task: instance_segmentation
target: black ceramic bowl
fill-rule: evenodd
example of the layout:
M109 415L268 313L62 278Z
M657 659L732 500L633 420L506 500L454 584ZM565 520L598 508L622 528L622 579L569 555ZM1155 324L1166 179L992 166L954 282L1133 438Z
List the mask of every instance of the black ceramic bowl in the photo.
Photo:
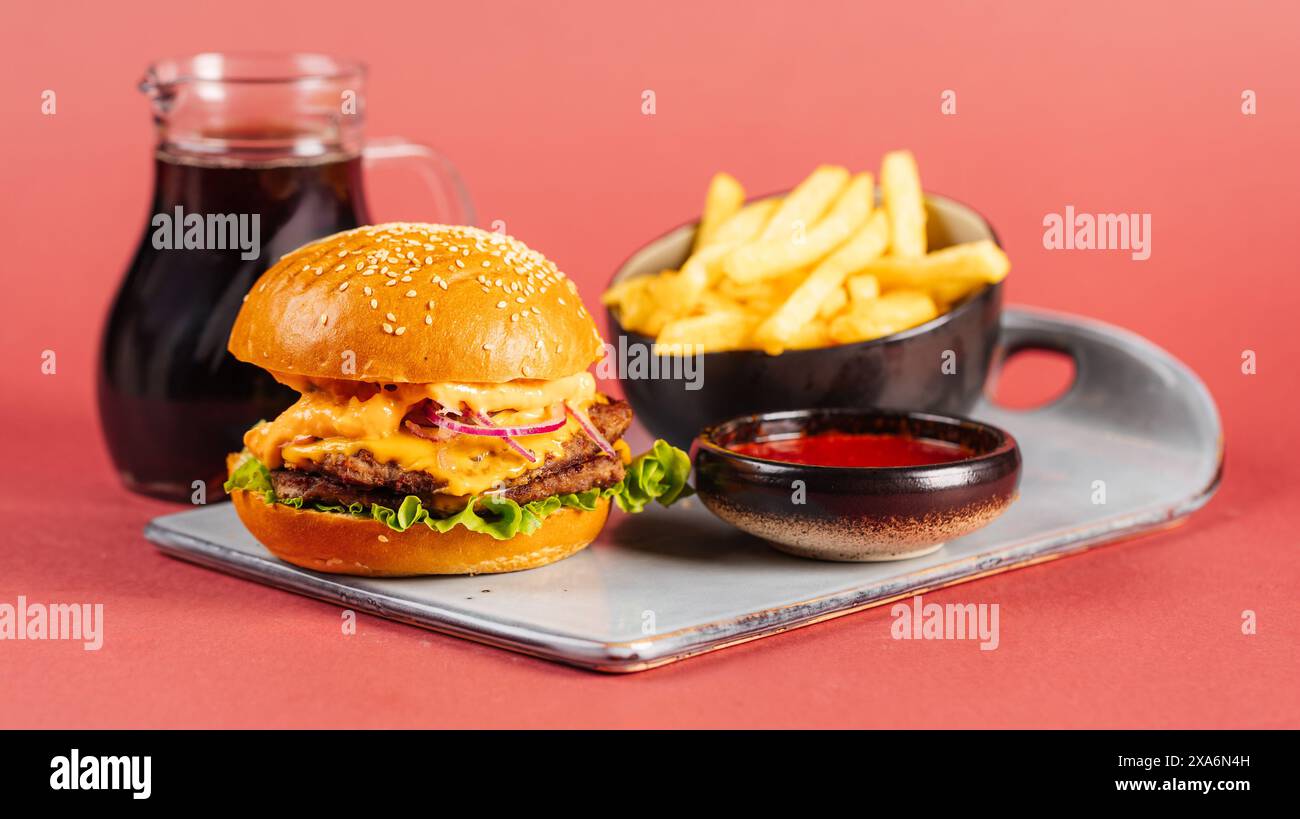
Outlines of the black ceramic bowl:
M949 541L983 527L1004 511L1016 497L1021 470L1020 452L1013 437L996 427L961 418L914 412L819 409L748 415L707 428L696 438L694 464L697 491L705 506L724 521L768 541L781 550L804 557L841 561L878 561L915 557L933 552ZM728 448L740 443L832 431L852 433L899 434L963 445L973 453L968 459L948 463L899 467L826 467L787 463L741 454Z
M684 448L703 427L747 413L821 406L869 408L883 406L959 414L968 412L980 395L998 336L1002 297L1001 284L981 289L948 312L927 323L884 338L833 347L788 351L776 356L749 350L707 353L699 357L701 379L680 371L677 377L645 377L633 368L618 366L620 382L637 418L655 435ZM971 208L941 196L926 194L928 247L936 249L963 242L997 238L989 224ZM659 238L635 253L616 273L610 283L679 267L689 255L697 224L691 222ZM614 311L607 311L610 335L617 350L648 350L654 340L624 329ZM957 372L944 373L944 358L953 358Z

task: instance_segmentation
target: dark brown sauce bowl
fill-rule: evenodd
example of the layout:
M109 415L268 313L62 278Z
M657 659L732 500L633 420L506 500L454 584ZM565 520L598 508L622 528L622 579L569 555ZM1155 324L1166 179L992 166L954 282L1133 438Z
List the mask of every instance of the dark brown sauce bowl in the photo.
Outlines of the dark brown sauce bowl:
M655 377L638 377L623 366L617 367L621 386L639 421L656 437L664 438L678 447L686 447L702 427L744 414L809 407L897 407L959 415L970 411L981 394L998 339L1002 301L1002 284L983 288L929 322L889 336L851 344L788 351L774 356L755 350L718 351L697 356L702 377L694 385L692 378L660 373ZM960 243L998 237L986 220L970 207L942 196L926 194L928 247L938 249ZM697 225L693 223L679 227L643 247L624 263L609 283L679 267L689 254ZM615 311L607 310L609 336L616 350L649 350L654 339L623 328ZM956 372L944 372L945 359L955 361Z
M709 427L696 438L694 460L696 489L704 505L719 518L791 554L815 559L858 562L903 559L931 553L947 542L983 527L1000 515L1016 498L1022 460L1014 437L999 428L963 418L918 412L845 409L812 409L747 415ZM945 463L895 467L832 467L798 464L744 455L729 448L737 444L799 434L833 432L908 436L957 444L972 452L968 458Z

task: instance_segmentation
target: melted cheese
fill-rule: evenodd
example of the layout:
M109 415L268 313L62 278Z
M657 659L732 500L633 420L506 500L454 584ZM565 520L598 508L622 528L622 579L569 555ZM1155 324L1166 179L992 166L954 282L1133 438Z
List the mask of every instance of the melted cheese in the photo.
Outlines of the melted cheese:
M565 399L575 405L588 405L595 396L595 381L591 373L585 372L554 380L533 380L523 379L497 384L449 383L418 385L422 390L422 396L430 398L444 406L457 407L462 403L479 412L492 412L509 409L518 410L543 410Z
M394 385L395 389L381 389L364 399L343 394L319 382L281 380L304 392L296 403L271 422L258 425L244 435L245 446L268 468L275 469L287 464L301 468L330 454L353 455L365 449L380 463L392 463L406 471L427 473L447 484L445 491L455 495L480 494L543 464L550 457L560 457L566 439L581 432L581 427L570 418L561 429L545 434L515 437L515 441L533 453L537 460L531 463L502 440L488 436L460 435L446 441L433 442L402 430L402 420L413 405L429 397L451 407L463 403L480 412L498 412L492 420L499 425L519 426L544 420L556 403L565 400L583 411L595 401L595 381L588 372L555 381L526 380L501 384L464 384Z
M427 397L444 406L458 408L462 402L475 411L487 413L510 409L517 410L545 409L565 399L575 406L589 404L596 393L595 379L590 372L583 372L555 380L523 379L499 383L448 382L427 384L386 384L384 392L409 406ZM332 379L313 379L273 372L275 379L301 393L326 392L341 396L350 396L356 393L359 383Z

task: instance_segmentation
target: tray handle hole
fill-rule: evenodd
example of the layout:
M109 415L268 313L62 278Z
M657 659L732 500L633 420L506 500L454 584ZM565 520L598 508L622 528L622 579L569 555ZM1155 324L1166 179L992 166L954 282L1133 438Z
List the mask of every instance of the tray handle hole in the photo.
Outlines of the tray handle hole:
M1031 348L1011 352L993 372L986 387L986 392L990 400L1002 407L1013 410L1026 411L1043 408L1062 398L1070 389L1076 380L1077 370L1074 358L1067 353L1055 350Z

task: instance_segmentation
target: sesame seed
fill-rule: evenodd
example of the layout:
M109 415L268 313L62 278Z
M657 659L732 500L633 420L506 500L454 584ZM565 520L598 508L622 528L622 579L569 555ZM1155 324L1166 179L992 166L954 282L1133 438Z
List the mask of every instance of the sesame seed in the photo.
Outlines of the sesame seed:
M381 534L377 536L378 541L385 542L385 543L389 542L389 538L386 536Z
M424 323L427 325L432 325L433 321L431 316L430 315L426 315L424 319Z
M328 317L326 313L322 313L319 318L319 324L323 326L327 323Z
M346 249L341 249L338 253L339 258L344 257L350 252Z
M514 300L518 303L522 304L526 302L526 301L525 297L521 296L518 297Z
M543 341L540 338L536 340L535 348L538 349L542 349L543 345Z
M500 309L501 308L503 308L507 306L507 302L503 300L498 302L497 301L496 307Z
M386 314L386 318L390 321L396 321L395 315L391 312Z
M482 261L481 266L485 268L489 268L491 267L491 263L489 260L486 260Z
M417 291L413 289L406 291L405 296L414 298L413 297L417 296Z
M334 269L335 272L343 270L346 268L346 264L338 264Z
M403 334L406 330L405 326L398 326L394 332L395 335L399 336Z
M340 284L337 291L341 292L346 291L349 285L349 282L345 281Z
M435 303L432 299L427 302L427 309L431 310L435 308Z
M432 265L434 262L432 256L426 256L423 262L427 265Z
M372 295L373 291L371 287L365 286L363 289L364 294L368 296Z
M377 299L372 298L370 301L370 305L371 309L376 309L378 305Z
M392 334L394 330L392 324L386 322L381 325L383 330L386 334Z
M385 282L385 286L390 286L388 287L394 286L398 283L395 279L391 279Z
M412 277L408 275L401 277L400 281L404 283L408 283L412 281Z
M455 262L456 266L463 269L465 267L464 262L460 259L456 259Z
M535 306L531 308L531 310L534 314L540 315L540 310Z
M513 322L517 322L519 318L519 314L514 312L511 316L511 321Z
M560 305L564 305L566 304L565 300L561 297L557 299Z
M439 281L439 285L441 289L446 290L448 289L448 285L446 281L440 280Z
M484 350L490 351L494 350L494 344L486 343L482 345Z

